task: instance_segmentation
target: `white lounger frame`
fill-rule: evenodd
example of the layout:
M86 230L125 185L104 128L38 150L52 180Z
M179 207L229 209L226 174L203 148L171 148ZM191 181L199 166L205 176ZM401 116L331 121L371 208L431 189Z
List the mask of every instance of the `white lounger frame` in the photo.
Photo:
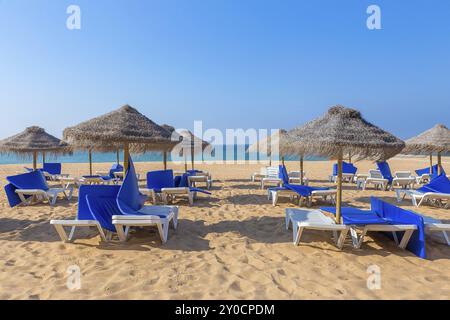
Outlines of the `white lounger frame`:
M196 183L205 183L208 190L211 189L212 185L212 179L210 175L208 174L202 174L200 173L194 176L188 176L188 181L190 186L192 187L196 187Z
M307 210L288 208L286 211L285 223L286 221L286 230L288 230L290 225L292 225L293 233L293 242L295 246L300 244L302 235L305 230L312 230L331 231L333 234L333 238L336 245L339 249L342 249L350 227L344 225L336 224L333 219L326 216L318 210ZM340 234L338 237L338 231Z
M306 205L311 208L313 199L319 197L326 201L329 199L332 204L335 204L337 191L335 189L325 190L316 190L311 192L311 196L305 197L300 196L299 194L291 190L272 190L268 189L268 200L272 200L272 206L276 206L279 196L289 196L293 202L293 199L298 199L298 204L301 206L306 200Z
M49 205L54 207L59 194L62 193L66 199L71 200L73 192L73 187L68 188L50 188L49 190L33 189L16 189L15 191L18 195L23 205L28 205L37 202L44 201L48 201ZM69 191L69 194L67 195L66 191ZM26 196L30 196L27 199Z
M279 177L279 168L277 167L267 167L266 170L267 172L265 177L261 179L261 189L264 189L266 185L270 184L272 185L281 186L283 182L282 181Z
M112 217L112 223L114 224L120 241L126 241L131 227L157 226L162 243L166 242L168 238L168 230L171 221L174 229L176 229L178 225L178 207L174 206L169 206L173 210L164 218L154 215L116 215ZM64 242L72 242L76 227L95 227L99 233L102 241L108 241L112 239L112 234L109 230L105 232L98 221L94 220L78 220L51 220L50 224L54 226L60 238ZM158 206L143 207L143 212L150 212L158 210ZM64 228L65 227L71 227L70 232L68 236Z
M405 249L414 231L418 229L416 225L366 225L362 227L358 226L351 226L351 231L352 240L354 248L359 249L364 241L364 238L368 232L392 232L394 240L401 249ZM404 232L404 234L401 241L399 242L396 232ZM358 236L356 229L362 229L362 233Z
M405 199L406 196L410 196L412 200L412 204L417 207L421 206L422 204L427 203L433 204L439 207L447 209L450 208L450 194L444 193L440 193L428 192L424 193L414 190L400 189L396 189L397 202L400 202ZM446 200L445 205L441 200Z

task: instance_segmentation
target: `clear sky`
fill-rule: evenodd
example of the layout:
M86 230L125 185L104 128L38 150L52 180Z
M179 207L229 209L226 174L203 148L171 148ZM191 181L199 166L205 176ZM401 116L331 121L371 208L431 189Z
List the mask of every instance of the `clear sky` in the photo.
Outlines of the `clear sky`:
M59 138L64 128L105 113L128 103L158 123L191 128L194 120L203 120L205 128L291 128L323 114L330 105L341 104L359 109L368 120L403 138L407 138L439 123L450 124L450 0L341 0L282 0L139 0L70 0L0 0L0 138L14 134L31 125L40 125ZM81 30L67 30L66 25L66 9L71 3L81 7ZM367 8L372 3L381 7L381 30L369 30L366 26Z

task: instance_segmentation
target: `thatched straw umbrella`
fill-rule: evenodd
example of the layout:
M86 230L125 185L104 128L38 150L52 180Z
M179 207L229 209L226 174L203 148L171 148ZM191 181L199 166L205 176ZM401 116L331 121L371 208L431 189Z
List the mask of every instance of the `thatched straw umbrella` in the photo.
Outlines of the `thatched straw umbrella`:
M433 164L432 157L433 153L437 153L438 171L438 175L442 174L441 173L441 153L450 152L450 131L445 125L441 124L437 124L432 128L422 133L415 137L406 140L406 147L402 153L409 154L430 154L430 175L432 172L432 168Z
M267 139L260 140L253 144L249 146L250 147L246 150L249 152L257 152L258 154L262 152L263 151L267 152L269 159L269 166L273 165L272 164L272 146L281 145L281 141L287 133L287 130L283 129L279 129L279 131L266 138ZM281 158L283 159L281 159L284 165L284 157Z
M191 131L187 130L176 131L174 127L166 124L162 125L162 127L171 132L172 136L172 140L176 142L178 146L182 147L185 163L185 171L187 171L187 157L185 151L186 149L190 149L191 163L191 169L194 170L194 158L195 154L201 152L210 144L207 142L194 135ZM164 156L165 160L168 157Z
M117 110L81 123L73 127L65 128L63 135L64 139L77 148L83 149L87 148L90 151L113 152L119 150L124 150L124 171L126 171L130 152L161 151L170 150L175 143L171 141L171 135L168 131L140 113L135 109L129 105L125 105ZM92 175L92 163L90 160L90 172Z
M59 139L45 132L44 129L37 126L32 126L25 129L24 131L20 133L0 141L0 153L12 153L26 156L27 155L32 155L33 159L33 169L37 170L37 158L38 152L43 152L43 158L45 153L60 154L70 153L70 149L67 143L63 142Z
M342 168L343 154L351 153L353 157L359 160L364 159L381 160L385 160L401 152L405 145L402 140L363 119L360 112L356 110L343 107L338 105L330 108L325 115L288 132L288 141L283 151L296 152L302 154L325 156L332 159L336 159L338 163L336 216L336 220L339 224L341 220L342 186Z

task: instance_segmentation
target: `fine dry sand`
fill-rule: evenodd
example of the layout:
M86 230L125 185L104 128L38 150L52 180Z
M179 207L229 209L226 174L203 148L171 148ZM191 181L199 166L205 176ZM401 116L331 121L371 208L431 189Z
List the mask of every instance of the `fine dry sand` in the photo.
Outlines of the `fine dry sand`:
M341 252L332 244L330 235L322 232L306 232L303 237L306 242L297 247L291 243L292 234L284 228L284 208L297 206L282 198L277 207L272 207L258 183L249 182L250 174L263 165L203 165L197 167L211 172L214 179L213 195L209 198L201 197L192 208L184 201L180 201L180 222L178 231L170 230L169 241L162 246L154 229L137 230L126 244L117 242L101 243L98 235L91 229L79 230L75 243L63 244L48 220L74 218L77 210L77 193L72 201L60 200L57 206L52 208L45 204L9 209L4 192L0 191L0 299L381 299L450 299L450 247L440 243L438 238L427 239L427 260L420 259L409 252L400 250L384 235L370 235L361 250L352 249L349 242ZM357 191L354 185L346 184L344 192L344 204L368 208L370 195L375 195L395 204L395 193L371 190ZM331 162L305 162L305 170L313 185L329 185L327 177L331 170ZM429 165L426 158L399 158L390 160L392 170L411 170ZM72 265L79 265L81 272L81 289L72 291L67 288L67 268ZM378 265L381 271L381 290L368 290L366 283L368 277L367 268L371 265ZM450 211L426 206L416 211L450 222ZM86 174L88 164L63 164L63 172L76 175ZM0 165L0 180L3 187L5 177L22 169L20 165ZM148 170L161 168L161 163L136 163L136 168L142 175ZM373 167L373 163L361 162L356 164L362 173ZM106 170L111 164L94 164L94 170ZM287 164L289 170L298 170L298 163L291 162ZM408 200L400 204L405 209L414 209ZM444 158L444 168L450 173L450 160ZM183 166L169 165L176 170ZM314 203L315 209L324 203Z

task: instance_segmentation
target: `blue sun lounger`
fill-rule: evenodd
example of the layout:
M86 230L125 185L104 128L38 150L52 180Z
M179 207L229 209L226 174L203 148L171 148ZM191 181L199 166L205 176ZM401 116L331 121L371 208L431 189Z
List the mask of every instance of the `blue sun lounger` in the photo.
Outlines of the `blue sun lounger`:
M348 182L352 182L356 174L358 169L352 163L348 163L344 161L343 160L342 172L343 170L342 174L343 180ZM333 166L333 171L332 175L329 176L329 181L332 182L336 182L336 180L338 173L338 165L336 162Z
M336 189L331 189L327 187L314 187L302 185L293 184L289 184L289 178L287 172L286 167L280 164L279 171L279 177L283 183L283 187L274 187L268 188L268 199L272 201L273 206L276 206L279 196L288 196L292 198L299 198L299 204L300 206L305 198L307 206L311 206L313 197L322 197L325 201L329 196L331 203L335 204Z
M395 241L400 248L409 250L416 255L422 258L426 258L425 247L425 227L423 217L413 212L405 210L385 202L377 198L371 197L371 210L363 210L351 207L344 207L341 212L344 225L350 225L354 248L360 248L364 240L365 235L369 232L375 231L380 232L387 232ZM336 207L322 207L321 210L336 215ZM358 236L356 229L362 229L362 233Z
M407 196L411 197L413 205L418 207L425 203L429 203L445 208L450 208L450 180L444 175L446 174L442 174L436 178L431 180L431 182L415 190L409 189L396 189L397 201L400 202Z
M73 240L74 231L76 227L96 227L103 241L111 239L112 234L116 233L121 241L126 241L130 227L157 226L161 240L164 244L167 241L169 224L172 222L173 227L176 228L178 223L178 207L170 206L144 206L145 196L139 193L138 185L133 163L130 159L130 165L122 186L114 185L84 185L80 186L77 218L73 220L51 220L50 223L54 226L62 241L68 242ZM63 227L69 227L72 228L68 237Z
M197 193L203 193L211 196L211 193L202 189L189 186L189 173L186 173L181 176L174 177L173 170L161 170L159 171L152 171L147 173L147 188L139 189L144 193L152 197L153 203L157 203L159 197L161 198L164 204L167 204L177 196L187 196L190 205L193 204Z
M12 208L20 204L28 205L37 201L47 201L52 207L55 203L59 194L63 194L69 201L71 199L73 191L73 187L59 188L50 188L43 174L40 170L37 170L26 173L7 177L8 184L4 188L7 195L8 202Z
M417 178L417 183L421 183L425 181L426 181L430 182L433 178L434 179L438 177L438 166L437 164L433 166L432 167L432 171L430 175L430 167L425 168L416 170L415 171L418 177ZM446 174L444 170L441 165L441 174L445 175Z

